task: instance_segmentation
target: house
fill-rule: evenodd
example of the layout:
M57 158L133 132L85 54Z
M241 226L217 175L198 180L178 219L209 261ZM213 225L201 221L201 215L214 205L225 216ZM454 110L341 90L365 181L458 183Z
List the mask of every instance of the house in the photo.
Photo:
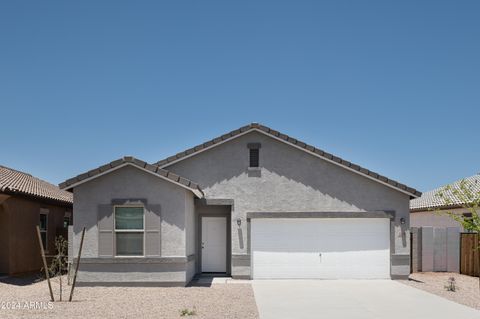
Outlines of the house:
M410 272L409 221L409 200L422 195L418 191L262 125L253 123L213 139L202 144L152 164L130 157L122 158L65 181L59 187L73 192L75 220L73 227L75 255L78 250L81 231L85 227L86 231L78 279L79 285L185 285L198 273L220 273L243 279L285 278L406 278Z
M53 254L55 250L55 239L56 235L63 235L66 239L66 228L72 221L72 208L73 199L71 193L61 190L56 186L28 174L0 165L0 274L14 275L39 271L43 266L41 259L39 244L35 226L40 226L42 240L47 252Z
M464 180L473 187L474 192L480 193L480 174L476 174L448 185L423 193L421 197L410 200L410 226L413 227L427 227L425 226L442 228L451 227L458 227L462 228L460 224L447 215L441 213L447 211L462 214L472 214L465 208L463 208L465 201L455 196L453 190L459 189L461 181ZM449 186L449 190L445 192L446 197L448 204L447 206L445 199L437 196L438 192L445 188L447 186Z

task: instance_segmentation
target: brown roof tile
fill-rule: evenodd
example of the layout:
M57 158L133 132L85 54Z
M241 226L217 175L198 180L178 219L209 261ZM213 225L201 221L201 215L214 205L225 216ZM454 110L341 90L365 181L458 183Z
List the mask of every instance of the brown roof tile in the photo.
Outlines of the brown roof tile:
M58 202L66 204L73 204L73 194L69 192L60 189L56 186L26 173L9 168L4 166L0 166L0 192L11 194L19 194L34 197L40 199L52 200Z

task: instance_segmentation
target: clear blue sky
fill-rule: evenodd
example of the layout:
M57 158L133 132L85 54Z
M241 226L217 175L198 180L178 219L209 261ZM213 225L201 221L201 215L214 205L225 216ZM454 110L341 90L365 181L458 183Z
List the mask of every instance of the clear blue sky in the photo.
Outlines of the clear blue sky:
M27 171L54 184L127 154L153 162L251 122L260 122L353 162L424 191L480 171L479 123L480 109L480 1L161 1L1 1L0 6L0 164Z

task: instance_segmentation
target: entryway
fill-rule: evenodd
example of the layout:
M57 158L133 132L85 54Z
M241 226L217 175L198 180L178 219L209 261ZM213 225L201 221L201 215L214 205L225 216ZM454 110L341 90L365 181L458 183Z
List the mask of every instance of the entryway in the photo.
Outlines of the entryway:
M201 272L206 273L227 273L227 217L222 216L220 217L203 216L201 219Z

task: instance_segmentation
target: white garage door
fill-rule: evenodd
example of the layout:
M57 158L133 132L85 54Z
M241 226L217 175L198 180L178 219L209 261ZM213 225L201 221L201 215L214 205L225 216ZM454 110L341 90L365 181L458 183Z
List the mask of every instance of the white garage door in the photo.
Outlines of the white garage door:
M388 218L293 218L281 219L267 218L265 219L251 219L251 243L253 279L260 279L317 278L324 279L343 279L390 278L390 223Z

